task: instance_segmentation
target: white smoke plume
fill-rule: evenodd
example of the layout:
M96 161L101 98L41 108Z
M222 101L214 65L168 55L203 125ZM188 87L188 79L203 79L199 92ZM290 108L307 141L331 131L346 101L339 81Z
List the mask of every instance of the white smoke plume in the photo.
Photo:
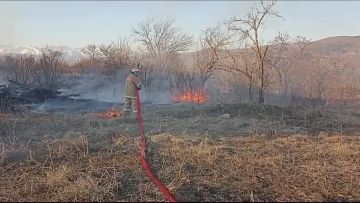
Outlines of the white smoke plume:
M4 71L2 70L0 70L0 85L3 85L7 83L6 80L6 75Z
M98 71L94 70L84 74L80 75L68 88L61 89L62 95L78 94L80 95L73 98L80 99L88 99L102 102L117 103L123 103L124 99L124 94L125 84L126 78L129 73L129 70L122 70L117 72L114 76L110 77L102 77ZM168 89L164 88L152 90L151 94L147 94L145 91L141 91L141 98L142 102L159 103L171 103L171 95Z

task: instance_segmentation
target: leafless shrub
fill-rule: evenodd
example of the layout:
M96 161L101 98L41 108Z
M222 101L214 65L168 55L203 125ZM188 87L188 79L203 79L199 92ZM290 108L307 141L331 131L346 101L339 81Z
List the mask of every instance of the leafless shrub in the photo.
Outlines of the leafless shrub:
M8 79L27 85L33 85L41 87L50 88L57 88L62 82L62 75L64 66L67 66L63 60L63 52L47 47L41 49L41 55L37 57L30 55L9 55L5 56L4 62L6 67L7 75Z
M39 59L38 60L38 67L35 72L35 81L36 79L38 85L42 87L45 87L54 89L58 87L62 82L61 74L62 74L64 66L63 63L64 63L63 58L63 52L46 47L41 50L41 55Z
M7 78L14 81L24 84L33 84L36 82L35 73L37 66L38 65L35 57L33 56L19 55L6 55L4 59L4 63L6 68Z
M175 73L174 81L176 89L178 92L183 93L187 92L194 93L194 92L199 90L203 90L204 86L201 80L201 75L195 72L189 72L185 71L187 72L179 72Z
M161 73L158 68L153 61L146 57L143 57L141 61L140 63L139 61L140 66L141 67L139 67L142 73L141 78L141 80L144 86L145 91L149 94L151 94L151 92L154 88L159 87L159 83L161 83L160 79L159 77Z

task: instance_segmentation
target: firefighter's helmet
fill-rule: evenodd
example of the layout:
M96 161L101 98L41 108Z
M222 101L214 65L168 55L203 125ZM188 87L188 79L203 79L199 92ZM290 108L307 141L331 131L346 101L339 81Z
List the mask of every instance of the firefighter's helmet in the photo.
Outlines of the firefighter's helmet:
M140 73L140 70L136 68L133 68L129 71L132 73Z
M130 71L130 73L135 74L133 75L140 76L141 75L141 71L140 70L136 68L132 68Z
M136 75L140 75L141 74L141 70L139 69L141 65L141 63L138 63L137 67L132 68L130 71L132 73Z

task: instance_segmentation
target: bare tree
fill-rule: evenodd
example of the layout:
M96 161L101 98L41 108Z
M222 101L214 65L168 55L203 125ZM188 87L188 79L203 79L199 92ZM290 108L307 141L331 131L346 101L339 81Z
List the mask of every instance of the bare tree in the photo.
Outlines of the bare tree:
M92 61L95 61L97 57L98 53L99 55L98 47L94 44L90 44L88 45L84 48L80 50L86 55L89 56Z
M218 63L224 58L223 53L231 43L231 36L228 30L223 28L220 23L214 27L208 28L201 33L200 37L199 44L196 51L192 54L193 60L193 67L189 68L184 68L182 61L176 58L172 58L171 62L173 66L171 74L172 79L174 86L178 92L182 94L185 93L192 96L195 99L199 99L204 92L206 82L213 77L216 71L219 70Z
M248 49L244 47L243 49L235 50L227 50L224 62L220 65L221 69L231 73L238 78L245 77L246 82L248 87L248 98L249 102L253 102L253 88L255 81L256 83L257 66L256 61L249 53Z
M293 39L286 33L278 33L273 42L272 43L272 48L269 53L268 62L270 66L276 73L278 77L279 85L279 91L284 93L287 98L288 92L289 94L290 75L294 68L294 66L302 60L306 53L307 48L310 44L310 40L306 39L307 38L301 36L297 36Z
M262 27L264 24L266 18L273 16L280 17L277 12L273 11L273 7L274 7L277 1L271 1L266 4L261 0L259 8L255 8L250 12L243 18L239 18L235 17L231 20L229 25L229 29L235 31L239 33L242 40L246 40L250 45L251 49L257 57L258 73L259 83L259 90L258 103L264 103L265 74L265 63L268 52L269 46L265 45L260 36Z
M103 44L99 46L99 54L96 60L103 64L105 69L107 73L112 73L112 72L121 68L129 65L130 63L131 53L131 49L127 40L121 40L117 42L112 42L109 44Z
M133 35L136 41L141 43L150 54L153 58L157 65L160 70L164 71L168 74L169 78L170 85L170 89L172 92L173 84L170 77L171 73L170 67L168 64L171 58L175 56L179 53L188 50L192 44L192 37L189 36L181 31L181 29L175 26L175 19L167 19L165 20L161 20L157 22L150 20L140 22L137 27L132 29Z
M203 88L205 84L215 73L215 71L220 69L219 64L224 58L224 53L229 47L232 43L232 36L228 31L222 28L221 24L218 24L217 26L209 28L202 32L202 34L200 37L200 50L196 51L193 55L194 63L196 71L197 71L201 88Z

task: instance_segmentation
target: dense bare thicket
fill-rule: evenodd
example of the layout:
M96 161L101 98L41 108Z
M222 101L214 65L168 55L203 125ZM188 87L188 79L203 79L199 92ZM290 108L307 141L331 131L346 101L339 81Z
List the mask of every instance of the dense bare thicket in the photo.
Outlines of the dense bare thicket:
M336 100L335 95L337 94L341 95L340 92L335 93L342 84L346 84L346 78L350 78L344 75L346 69L340 61L331 56L322 56L314 52L310 47L310 40L300 36L292 39L286 34L279 34L275 39L270 54L269 52L270 57L269 65L276 71L278 83L272 84L270 92L279 96L283 95L292 104L305 104L313 106L325 105L328 101Z
M35 78L34 74L37 67L36 60L34 56L18 55L6 55L4 59L5 68L7 75L8 79L24 84L31 84L35 82Z
M66 65L63 59L63 52L61 51L52 49L48 47L44 47L46 48L42 48L40 56L25 55L6 55L3 62L5 67L6 74L8 79L22 84L48 88L53 89L57 88L62 82L62 74L63 70Z
M133 53L130 47L128 40L124 39L120 40L114 43L114 41L107 44L102 44L98 46L93 44L91 44L86 47L82 49L82 52L89 57L90 60L88 65L95 67L100 65L105 74L109 75L122 68L134 65L133 57Z
M173 60L173 67L174 65L176 71L172 72L173 77L173 81L175 90L175 92L183 94L183 93L187 92L191 94L195 93L195 91L203 90L203 85L201 80L200 79L200 74L197 72L193 70L189 70L183 69L184 65L182 61L177 59L178 60Z
M94 60L92 60L89 58L83 58L78 62L73 64L68 68L68 72L72 74L80 74L90 70L97 67L97 65Z
M270 67L276 71L278 81L275 86L276 90L279 95L284 94L286 98L291 92L290 88L292 80L289 78L294 70L296 65L302 65L300 62L304 60L305 55L308 51L307 49L309 45L310 41L304 37L300 36L296 36L293 40L287 33L279 33L274 39L272 43L273 44L272 48L269 53L270 57Z
M220 64L220 68L225 71L231 73L240 81L242 81L247 84L248 92L248 101L251 102L253 101L253 87L256 80L257 68L255 60L251 56L248 52L248 49L244 48L246 49L231 50L227 50L225 53L225 60Z
M332 103L337 103L341 102L342 104L357 103L360 101L360 75L356 73L352 72L351 72L347 74L342 74L337 77L340 79L336 79L341 82L338 82L332 83L329 80L328 84L331 83L331 84L329 88L327 88L326 94L325 94L327 102Z
M139 64L139 68L141 71L142 72L141 77L142 82L144 86L144 90L150 95L153 89L160 86L159 83L161 82L159 73L156 65L151 59L148 54L146 56L146 54L140 58L142 59L141 62Z
M132 31L135 38L135 41L141 43L147 52L150 54L154 61L156 66L158 67L158 71L167 74L169 83L170 91L172 92L174 88L173 73L174 71L170 61L180 53L186 51L191 47L192 43L192 37L182 32L180 28L176 27L174 19L167 19L155 22L154 20L149 20L140 22L137 27L134 27Z
M61 51L53 50L49 48L46 47L41 50L41 55L39 59L38 60L38 67L35 71L35 79L37 84L41 87L46 87L54 89L58 87L61 84L62 80L62 69L63 69L65 65L63 62L63 52Z
M343 81L341 76L344 69L336 63L333 58L329 57L315 56L306 59L308 64L304 67L303 74L299 71L297 75L302 78L302 81L296 84L299 93L311 101L313 105L324 105L327 99L331 99L327 93L331 92L331 88L339 85Z

